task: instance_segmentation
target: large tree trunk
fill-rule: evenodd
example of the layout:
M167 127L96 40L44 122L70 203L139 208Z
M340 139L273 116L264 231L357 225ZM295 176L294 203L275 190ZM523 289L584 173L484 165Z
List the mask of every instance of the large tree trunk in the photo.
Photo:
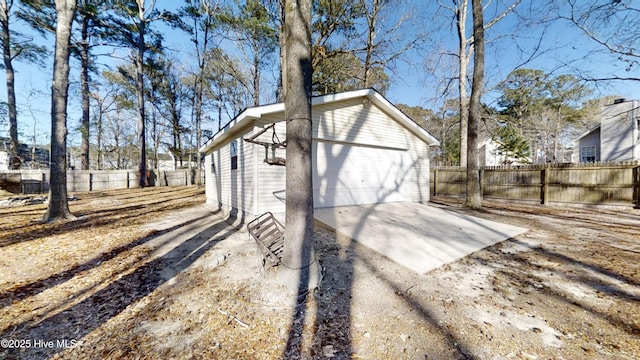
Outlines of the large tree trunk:
M66 153L67 119L67 110L70 45L71 28L76 5L76 0L55 0L57 14L55 51L51 106L51 158L49 202L47 211L44 216L43 220L48 221L60 219L74 218L69 209L67 199L67 175L66 171L67 165Z
M81 36L82 38L80 48L81 71L80 82L81 80L82 105L81 134L81 166L82 170L89 170L90 162L90 90L89 85L90 81L89 72L89 37L88 33L89 21L88 16L84 15L82 18L81 29Z
M466 198L466 206L472 208L480 208L482 197L480 184L479 161L477 152L478 132L478 125L481 120L481 94L483 89L484 73L484 32L482 0L472 0L473 25L474 41L474 63L472 89L469 107L469 115L467 153L467 175Z
M9 136L10 140L9 149L9 169L19 169L21 165L21 160L19 156L18 128L17 123L17 112L15 90L14 70L12 64L13 56L11 52L11 41L10 26L9 22L10 18L10 11L14 1L8 1L4 0L0 2L0 21L2 28L2 33L3 63L5 68L6 80L7 96L9 123Z
M309 267L312 261L313 200L312 181L312 140L311 97L312 68L311 61L311 0L285 0L285 11L285 111L287 148L286 157L286 224L283 262L285 267L284 271L293 270L292 275L286 282L288 286L292 284L301 288L309 285Z

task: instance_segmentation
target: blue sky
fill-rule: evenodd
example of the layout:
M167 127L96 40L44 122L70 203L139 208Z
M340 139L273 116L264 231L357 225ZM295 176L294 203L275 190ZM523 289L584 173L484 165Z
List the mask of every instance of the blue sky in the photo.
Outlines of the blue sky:
M415 23L405 31L410 36L421 31L429 31L429 45L420 52L412 52L402 61L397 64L397 71L390 75L393 83L386 95L391 102L432 108L443 98L440 86L445 75L439 71L432 71L425 64L439 63L438 70L452 61L442 54L456 49L457 44L450 12L438 8L434 1L413 0L404 2L393 17L412 9ZM523 66L557 74L581 71L596 77L614 74L639 77L636 70L629 72L624 71L625 64L603 51L601 47L585 37L582 33L565 22L554 22L545 31L541 43L541 49L548 51ZM42 67L16 62L16 86L19 110L19 124L22 141L29 142L35 125L39 144L48 142L50 123L49 115L51 72L52 60L48 59ZM522 59L530 54L531 50L540 40L541 28L525 28L514 15L506 18L487 32L487 38L495 40L488 45L486 61L486 84L489 89L506 76ZM632 82L600 83L594 96L617 95L628 98L640 98L640 83ZM170 48L179 51L187 64L192 46L184 33L167 29L164 35ZM69 130L69 145L79 145L79 137L74 128L79 124L80 112L78 97L70 100L68 124ZM5 79L2 75L0 82L0 100L6 101ZM489 91L482 99L486 102L495 105L496 93ZM77 62L72 62L72 80L78 79ZM162 9L164 5L177 3L160 0L157 7ZM6 136L8 130L8 126L0 128L0 136ZM535 1L524 1L523 6L535 7ZM53 43L51 39L37 41L48 45ZM495 9L489 8L486 13L487 20ZM491 3L500 5L500 0Z

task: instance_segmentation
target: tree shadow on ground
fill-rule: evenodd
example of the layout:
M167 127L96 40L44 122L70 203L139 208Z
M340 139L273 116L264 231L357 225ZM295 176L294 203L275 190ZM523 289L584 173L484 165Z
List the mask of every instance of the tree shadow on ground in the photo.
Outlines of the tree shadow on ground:
M601 296L616 298L622 303L637 304L640 300L640 283L627 277L594 264L549 250L541 246L533 246L515 239L508 239L513 243L528 248L531 252L536 253L534 257L548 260L549 264L532 263L526 253L506 253L499 250L500 245L485 249L498 257L498 263L488 261L477 254L471 256L471 260L488 267L493 268L501 274L509 278L515 284L526 287L533 291L539 292L569 306L575 306L588 312L614 325L618 328L632 335L640 335L640 326L634 323L634 319L622 314L616 314L591 304L583 297L573 295L570 290L562 290L553 284L546 283L534 274L544 271L552 273L554 278L571 282L592 290ZM636 293L620 288L619 283L626 284L633 287ZM519 266L507 266L511 263L517 263ZM563 269L564 266L570 266L568 270ZM577 266L577 271L572 269Z
M46 278L22 285L0 293L0 308L7 306L13 303L35 295L69 280L81 272L89 270L97 266L114 258L124 252L146 243L149 241L169 232L177 232L183 227L201 220L210 215L205 215L187 221L164 230L156 231L148 236L139 239L133 242L122 245L92 258L82 263L60 273L54 274Z
M147 216L151 214L162 212L176 208L183 208L179 201L191 199L192 195L186 195L169 199L169 201L177 201L176 206L164 206L160 208L149 208L149 206L158 205L162 205L167 202L167 199L150 202L145 204L131 205L125 205L114 208L95 210L74 212L77 218L73 220L59 221L54 223L44 224L39 221L30 223L20 226L9 227L15 232L10 235L0 237L0 247L4 247L23 242L36 240L45 237L85 228L103 226L111 224L121 219L125 216L129 219L133 219L140 216ZM24 230L16 235L15 230Z
M242 218L238 226L231 227L229 224L237 220L233 218L225 219L219 218L216 222L185 240L165 254L143 263L134 270L112 275L111 283L77 303L72 295L67 304L62 304L57 308L65 310L56 313L50 312L38 317L16 324L0 333L0 338L21 339L41 339L54 341L58 339L81 338L119 314L126 308L148 295L192 264L215 245L240 229L242 225ZM65 348L30 348L28 349L1 349L0 357L7 358L43 358L50 357ZM71 332L75 324L81 324L76 332Z

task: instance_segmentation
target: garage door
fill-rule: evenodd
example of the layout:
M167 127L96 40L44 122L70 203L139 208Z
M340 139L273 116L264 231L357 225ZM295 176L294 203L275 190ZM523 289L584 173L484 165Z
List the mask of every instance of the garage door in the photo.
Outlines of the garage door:
M411 163L408 151L382 148L314 141L313 149L314 153L313 179L314 183L314 207L325 207L366 204L385 202L410 201L411 175Z

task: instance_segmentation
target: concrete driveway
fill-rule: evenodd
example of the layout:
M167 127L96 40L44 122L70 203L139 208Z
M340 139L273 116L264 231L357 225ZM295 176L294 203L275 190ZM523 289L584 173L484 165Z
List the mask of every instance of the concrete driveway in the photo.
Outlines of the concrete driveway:
M397 202L390 203L315 209L315 219L324 224L418 273L422 274L489 246L524 233L527 229L460 214L419 203Z

